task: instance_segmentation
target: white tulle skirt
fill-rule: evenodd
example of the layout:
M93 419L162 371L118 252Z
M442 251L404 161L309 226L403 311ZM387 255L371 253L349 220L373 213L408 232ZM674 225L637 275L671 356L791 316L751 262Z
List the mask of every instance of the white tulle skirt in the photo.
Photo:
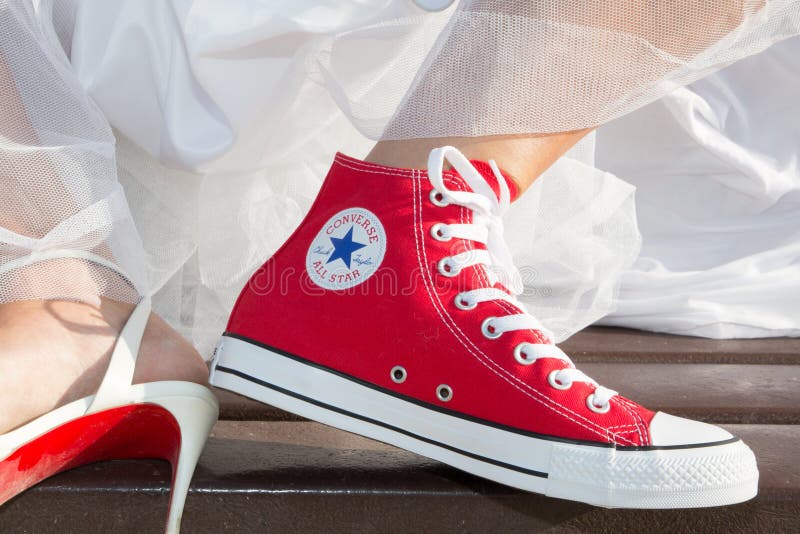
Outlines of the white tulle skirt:
M70 261L34 261L49 249L82 248L113 258L154 293L156 310L206 353L222 329L233 302L250 273L283 242L308 209L335 150L363 157L374 139L553 132L605 124L550 169L513 208L505 228L526 282L525 302L561 338L603 318L606 323L698 335L740 337L800 334L800 315L794 304L800 296L800 182L797 90L800 86L800 44L800 2L787 0L652 2L466 0L442 13L426 13L409 0L312 1L106 0L0 0L0 264L29 256L31 266L0 274L0 301L35 298L136 300L123 280L97 266Z

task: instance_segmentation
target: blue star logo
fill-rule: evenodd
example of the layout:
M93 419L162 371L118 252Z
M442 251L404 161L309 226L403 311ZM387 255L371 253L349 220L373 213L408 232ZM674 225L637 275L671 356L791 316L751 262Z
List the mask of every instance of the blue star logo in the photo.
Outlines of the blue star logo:
M330 263L340 258L346 265L349 270L351 267L351 261L352 253L367 246L366 244L358 243L353 240L353 227L352 225L343 238L330 237L334 250L325 264Z

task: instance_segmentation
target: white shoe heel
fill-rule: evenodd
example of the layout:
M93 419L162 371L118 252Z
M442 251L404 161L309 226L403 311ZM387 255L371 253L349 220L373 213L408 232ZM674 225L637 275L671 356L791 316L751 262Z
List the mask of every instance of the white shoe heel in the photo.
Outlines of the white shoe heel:
M169 513L165 529L166 534L179 534L183 510L194 471L204 446L206 438L217 419L218 411L216 401L209 391L210 398L201 398L197 396L183 396L160 399L154 402L169 411L175 418L179 426L181 443L172 463L172 483Z

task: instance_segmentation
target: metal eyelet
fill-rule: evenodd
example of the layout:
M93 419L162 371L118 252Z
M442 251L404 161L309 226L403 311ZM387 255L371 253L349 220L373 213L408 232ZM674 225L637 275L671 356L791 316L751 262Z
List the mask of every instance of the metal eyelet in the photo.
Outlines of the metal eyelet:
M460 272L453 263L451 257L445 257L440 260L437 265L438 270L441 275L448 277L453 277L457 276Z
M603 406L597 406L594 402L594 392L586 398L586 403L588 408L592 411L599 414L604 414L609 411L611 406L610 402L606 402Z
M524 350L524 346L528 344L524 342L517 345L514 350L514 356L517 362L523 365L530 365L536 362L536 358L531 358L527 356Z
M550 386L556 389L561 390L569 390L572 386L572 382L567 383L563 384L557 381L556 377L555 375L561 370L555 370L550 373L549 374L547 379Z
M454 300L454 304L458 309L467 311L476 308L478 303L474 301L468 301L464 298L462 294L457 294Z
M444 207L449 206L450 203L445 200L444 194L435 189L431 189L430 198L431 203L439 207Z
M497 318L495 317L489 317L482 322L481 329L483 334L486 338L491 339L495 339L499 338L502 334L502 332L498 331L493 326L491 323Z
M390 374L391 378L394 382L399 384L405 382L407 377L407 373L404 367L400 366L396 366L391 369Z
M442 384L437 387L436 394L438 399L443 402L448 402L452 399L453 393L452 388L446 384Z
M453 237L447 233L448 225L440 223L435 223L431 228L431 234L433 238L439 241L446 242L450 241Z

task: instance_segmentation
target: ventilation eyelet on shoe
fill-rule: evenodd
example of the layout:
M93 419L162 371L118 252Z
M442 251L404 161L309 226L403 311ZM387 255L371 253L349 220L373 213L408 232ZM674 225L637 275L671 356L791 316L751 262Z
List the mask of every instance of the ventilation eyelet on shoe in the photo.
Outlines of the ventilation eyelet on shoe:
M606 402L603 406L597 406L594 402L594 392L586 398L586 403L588 408L592 411L599 414L604 414L609 411L611 406L610 402Z
M460 271L454 264L454 263L450 257L445 257L439 261L437 265L439 273L444 276L449 277L454 277L458 275Z
M443 402L448 402L452 399L453 393L452 389L447 384L442 384L437 387L436 394L438 399Z
M451 240L452 238L448 231L448 225L440 223L435 223L431 228L431 234L433 238L439 241L446 242Z
M449 205L444 196L439 190L433 189L430 194L430 199L431 203L439 207L445 207Z
M569 390L572 386L572 382L570 382L563 384L556 379L556 374L561 370L553 370L548 376L548 382L550 385L552 387L559 390Z
M499 338L503 333L499 331L491 324L497 318L493 317L489 317L482 322L481 329L483 334L486 338L491 339L495 339Z
M529 365L533 364L537 359L529 356L525 353L524 346L528 343L524 343L524 342L517 345L514 350L514 356L516 361L523 365Z
M467 311L472 310L478 306L476 301L467 300L462 294L457 294L454 300L454 304L458 309Z
M396 366L391 369L390 374L391 378L394 382L399 384L405 382L407 377L407 373L404 367L400 366Z

